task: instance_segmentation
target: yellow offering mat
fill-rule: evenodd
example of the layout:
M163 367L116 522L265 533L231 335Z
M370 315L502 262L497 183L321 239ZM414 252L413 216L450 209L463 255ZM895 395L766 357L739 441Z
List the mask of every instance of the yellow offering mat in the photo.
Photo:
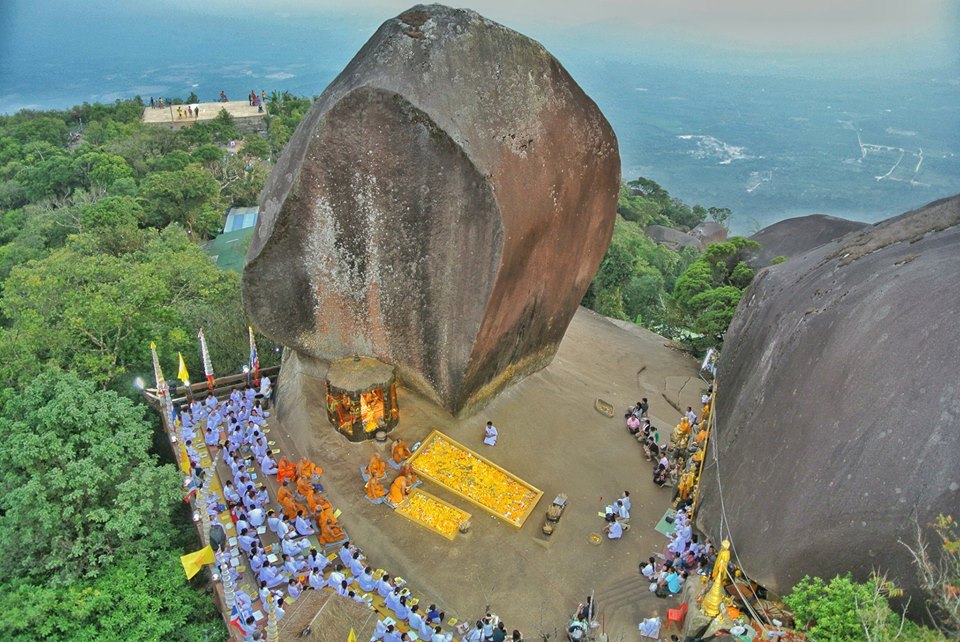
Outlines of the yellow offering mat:
M447 502L418 488L412 490L405 500L395 509L397 513L451 540L455 539L460 524L468 520L471 515Z
M534 509L542 496L543 492L508 472L492 462L435 429L427 437L409 460L414 471L422 477L440 485L484 510L517 527L521 527Z

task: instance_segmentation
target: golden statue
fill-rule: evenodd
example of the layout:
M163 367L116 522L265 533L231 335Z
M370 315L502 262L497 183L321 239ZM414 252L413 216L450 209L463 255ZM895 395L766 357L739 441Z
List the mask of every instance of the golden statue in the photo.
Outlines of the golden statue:
M717 556L713 569L711 577L715 580L720 576L722 570L724 572L727 570L730 558L730 540L724 539L721 544L721 549Z
M708 591L701 604L701 611L708 617L714 618L719 615L724 596L723 587L723 582L727 574L727 567L730 557L730 544L729 540L723 540L721 546L721 550L714 565L712 576L714 583Z

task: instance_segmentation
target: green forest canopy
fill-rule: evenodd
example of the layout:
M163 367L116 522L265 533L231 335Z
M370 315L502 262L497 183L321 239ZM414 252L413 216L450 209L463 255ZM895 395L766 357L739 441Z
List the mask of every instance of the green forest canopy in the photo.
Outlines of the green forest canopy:
M0 450L0 533L16 552L0 562L3 571L0 625L7 639L197 639L223 637L223 624L204 589L203 573L190 584L182 578L178 556L198 546L180 497L180 481L164 439L155 447L159 424L130 387L134 377L151 371L148 343L156 340L162 363L173 364L182 351L192 372L200 372L195 333L204 327L215 366L232 373L246 355L247 338L238 274L218 270L198 245L220 232L226 207L255 205L272 165L312 101L276 91L270 97L265 134L240 134L225 111L211 121L175 130L142 124L140 100L80 106L67 110L0 116L0 384L0 423L7 438ZM643 178L624 184L613 242L583 302L599 312L665 331L683 327L704 335L721 334L751 274L741 261L747 242L732 240L701 254L688 248L677 253L646 238L644 226L655 223L685 230L710 217L724 223L730 210L687 206L654 182ZM260 350L264 367L276 361L272 350Z

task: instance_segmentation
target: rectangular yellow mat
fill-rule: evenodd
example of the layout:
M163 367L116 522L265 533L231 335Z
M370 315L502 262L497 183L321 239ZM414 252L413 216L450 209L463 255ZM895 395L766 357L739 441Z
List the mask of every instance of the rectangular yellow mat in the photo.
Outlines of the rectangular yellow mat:
M517 527L521 527L534 509L542 496L543 492L435 429L430 433L410 459L414 471L423 478L440 485L484 510Z
M396 508L396 512L421 525L451 540L455 539L460 524L468 520L471 515L447 502L418 488L414 488L404 501Z

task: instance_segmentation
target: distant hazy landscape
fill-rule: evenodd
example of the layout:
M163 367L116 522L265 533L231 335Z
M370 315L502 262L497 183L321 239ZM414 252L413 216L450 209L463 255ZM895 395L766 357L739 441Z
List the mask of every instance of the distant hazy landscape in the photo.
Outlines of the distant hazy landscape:
M553 25L508 24L543 42L601 107L618 133L625 177L649 176L687 202L732 208L734 230L744 234L782 218L816 212L874 221L960 191L960 63L943 43L896 43L885 59L813 58L780 57L740 51L726 55L696 44L620 34L606 42L601 25L587 25L575 31ZM153 96L186 96L193 90L203 100L214 100L221 89L237 99L252 89L285 90L304 95L319 95L382 21L403 10L403 3L384 13L291 13L249 5L235 11L184 11L179 3L114 7L109 3L27 2L16 0L0 8L0 112L68 107L78 103Z

